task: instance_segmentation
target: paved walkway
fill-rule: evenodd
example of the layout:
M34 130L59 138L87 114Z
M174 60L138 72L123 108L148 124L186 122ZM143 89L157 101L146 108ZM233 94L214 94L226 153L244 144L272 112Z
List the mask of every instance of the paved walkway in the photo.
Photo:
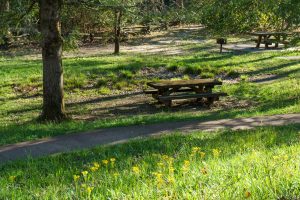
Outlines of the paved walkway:
M199 130L200 131L211 131L226 128L235 130L238 129L249 129L260 126L277 126L295 123L300 123L300 114L290 114L286 115L279 115L247 118L227 119L203 122L195 121L171 122L162 123L158 124L111 128L107 129L102 129L90 132L75 134L43 139L31 142L26 142L0 147L0 165L10 160L24 159L29 156L32 157L38 157L57 153L89 148L99 145L108 144L113 144L122 143L134 138L141 137L160 135L176 131L180 131L186 133Z

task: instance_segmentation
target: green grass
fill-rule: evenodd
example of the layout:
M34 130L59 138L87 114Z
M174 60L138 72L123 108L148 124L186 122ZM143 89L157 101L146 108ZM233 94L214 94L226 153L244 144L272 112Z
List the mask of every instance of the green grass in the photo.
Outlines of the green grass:
M21 57L0 57L0 145L35 139L50 136L65 134L99 128L117 126L125 126L136 124L156 123L166 121L186 120L195 119L202 120L253 116L274 114L295 113L300 112L300 65L298 61L292 61L275 58L279 56L300 55L296 52L272 52L250 53L227 53L221 54L207 51L214 45L202 44L184 45L191 52L187 55L172 56L133 54L121 54L120 56L106 55L99 57L75 58L64 59L66 108L69 115L75 118L59 125L53 124L40 124L35 121L41 112L42 96L42 68L40 60L28 59ZM115 101L121 98L122 93L130 91L140 91L148 81L157 80L156 76L147 76L144 72L145 68L155 70L165 68L166 72L177 73L181 79L192 78L197 75L201 77L211 77L226 76L230 78L262 76L270 74L275 75L274 80L270 82L252 83L246 80L236 84L226 84L216 89L229 93L230 97L223 101L234 100L237 104L246 102L247 106L228 108L217 108L212 110L198 109L194 110L157 108L149 112L141 111L137 105L133 105L131 110L124 112L115 111L111 107L106 116L94 114L94 112L102 109L101 104L111 101L113 106ZM101 95L111 95L112 98L101 99ZM92 120L85 120L85 116L93 116ZM97 102L90 101L99 98ZM81 100L86 103L78 104Z
M178 133L162 137L135 140L125 144L99 147L89 150L51 156L34 160L30 159L0 166L0 199L163 199L261 199L300 199L300 191L299 155L300 147L300 125L295 125L277 127L263 127L255 130L235 131L222 131L210 133L198 132L189 135Z

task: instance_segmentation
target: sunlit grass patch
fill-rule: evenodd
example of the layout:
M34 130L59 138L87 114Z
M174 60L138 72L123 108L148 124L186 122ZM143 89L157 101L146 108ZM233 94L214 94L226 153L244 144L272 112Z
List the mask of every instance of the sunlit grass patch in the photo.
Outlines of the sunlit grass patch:
M0 193L0 198L29 198L90 199L160 199L164 198L175 199L212 199L278 199L282 198L289 199L296 199L300 197L300 158L298 154L300 147L299 143L300 129L299 125L279 127L265 127L254 130L240 131L225 131L210 133L195 133L191 135L178 134L157 138L136 140L126 144L96 148L92 150L65 154L38 159L12 163L0 167L0 182L1 186Z

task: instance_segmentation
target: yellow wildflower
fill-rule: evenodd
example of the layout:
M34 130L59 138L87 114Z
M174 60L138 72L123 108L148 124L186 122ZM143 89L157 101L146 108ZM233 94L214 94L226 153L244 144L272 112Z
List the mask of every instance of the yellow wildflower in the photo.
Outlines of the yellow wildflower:
M186 160L184 161L184 165L189 166L190 165L190 161Z
M112 175L115 177L119 176L119 173L116 172Z
M110 160L112 163L116 161L116 159L114 158L110 158Z
M212 150L213 152L214 157L219 157L221 151L218 149L214 149Z
M169 167L169 170L172 174L175 170L173 167Z
M73 175L73 179L76 183L79 179L81 177L78 175Z
M99 166L101 165L97 162L93 162L93 166L97 168L101 167Z
M88 186L85 188L88 195L89 197L91 193L94 188L89 186Z
M134 173L138 174L140 171L140 170L138 166L133 166L132 169Z
M200 147L193 147L192 150L193 153L195 153L199 151L200 149Z
M182 168L183 171L185 172L189 170L190 162L191 161L186 160L185 159L184 164Z
M93 172L97 171L99 168L94 166L93 166L89 168L91 169L90 170Z
M107 160L102 160L102 163L106 165L110 162Z
M199 153L201 158L204 158L205 156L205 152L201 152Z
M161 173L155 172L151 173L156 177L156 181L158 186L161 186L159 185L163 184L163 181L164 183L162 176L163 178L163 174Z
M175 183L175 178L171 176L168 177L168 182L171 183Z
M83 171L81 172L84 177L87 176L88 172L89 171Z
M16 176L9 176L9 180L10 182L14 182L16 178Z
M168 160L169 158L169 156L165 155L164 155L161 157L165 160Z

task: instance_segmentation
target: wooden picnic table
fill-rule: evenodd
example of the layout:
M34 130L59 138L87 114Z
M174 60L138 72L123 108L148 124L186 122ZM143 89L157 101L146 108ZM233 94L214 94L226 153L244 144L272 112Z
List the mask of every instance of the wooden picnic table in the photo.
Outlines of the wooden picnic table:
M283 32L251 32L250 35L257 36L257 39L254 41L257 43L256 48L259 48L261 43L265 44L265 48L267 48L274 43L275 43L275 47L276 49L279 45L279 43L287 44L286 43L286 41L285 41L288 34L289 33ZM273 40L272 38L273 36Z
M167 106L172 106L172 100L183 99L189 99L193 98L198 100L202 100L203 98L207 98L207 102L210 106L215 100L218 100L220 96L226 96L226 93L213 93L212 90L216 85L222 85L222 82L217 80L211 79L196 79L192 80L165 80L154 82L150 82L146 84L155 89L153 90L146 90L145 93L148 94L152 94L153 98L157 99L159 102L163 103Z

